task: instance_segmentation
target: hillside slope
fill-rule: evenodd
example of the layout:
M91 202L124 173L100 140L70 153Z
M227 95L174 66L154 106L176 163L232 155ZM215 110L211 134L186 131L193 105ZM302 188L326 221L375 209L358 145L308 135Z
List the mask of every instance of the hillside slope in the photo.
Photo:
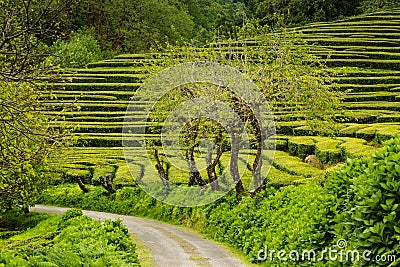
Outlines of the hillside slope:
M400 10L391 10L353 17L330 23L315 23L296 29L312 48L312 53L326 60L326 64L338 72L338 76L334 78L338 90L346 92L343 109L336 118L342 125L340 136L335 138L326 138L311 136L308 128L303 121L282 121L280 115L276 117L278 130L277 153L268 177L271 182L278 184L287 184L322 178L325 171L303 162L304 157L315 154L317 159L324 167L343 161L347 156L361 156L371 154L380 142L400 133ZM78 105L79 109L65 113L65 123L76 128L74 132L79 138L76 147L70 148L62 158L62 168L57 170L60 182L73 182L74 177L78 176L86 183L98 183L100 176L110 175L114 177L117 188L136 184L134 180L150 166L143 166L142 162L134 162L137 172L131 175L126 165L121 146L121 133L125 116L130 116L134 120L143 118L144 103L128 114L125 113L129 100L147 76L149 68L158 62L163 55L152 54L118 55L115 59L88 64L86 69L73 69L64 74L64 81L50 84L48 91L43 92L43 97L47 104L61 109L67 105ZM172 182L184 182L181 173L172 171ZM140 147L132 147L144 154L148 153ZM47 98L50 94L56 98ZM56 159L57 166L61 163Z

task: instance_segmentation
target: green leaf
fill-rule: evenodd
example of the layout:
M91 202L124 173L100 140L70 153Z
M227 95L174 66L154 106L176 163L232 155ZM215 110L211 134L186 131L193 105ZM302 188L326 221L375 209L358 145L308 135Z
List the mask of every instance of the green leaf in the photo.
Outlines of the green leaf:
M394 220L396 216L396 212L394 211L392 212L388 215L384 217L383 222L385 223L394 221Z

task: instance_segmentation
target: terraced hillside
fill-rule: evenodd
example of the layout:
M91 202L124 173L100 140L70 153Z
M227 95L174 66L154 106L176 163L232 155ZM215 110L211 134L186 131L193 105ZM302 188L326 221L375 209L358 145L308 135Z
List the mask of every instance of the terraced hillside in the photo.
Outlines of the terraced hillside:
M327 65L337 69L341 75L336 78L339 89L346 92L345 106L347 110L342 116L337 117L344 122L358 124L343 130L344 135L354 135L358 137L371 139L375 137L382 138L387 138L398 132L399 128L387 125L397 125L400 120L399 114L400 106L400 10L393 10L364 15L332 23L315 23L301 29L303 38L309 43L315 45L313 52L326 60Z
M315 23L296 29L302 32L301 36L309 43L313 45L312 52L326 60L327 65L334 69L339 73L335 80L338 90L346 92L343 111L337 114L336 118L342 125L341 136L334 138L312 136L308 128L303 121L284 121L281 116L277 116L277 151L273 165L268 176L269 181L278 184L285 184L323 178L326 168L344 160L347 156L360 156L371 154L381 141L400 133L400 9L354 17L331 23ZM134 55L120 55L113 59L89 64L87 68L70 70L64 76L66 81L50 84L49 91L42 94L49 106L55 106L61 109L67 105L78 105L79 109L65 114L67 124L76 126L75 134L79 137L76 147L69 149L56 165L62 165L59 176L61 181L72 181L73 177L79 176L86 182L97 183L100 176L110 175L114 177L116 187L131 185L150 166L144 166L139 162L135 162L137 173L132 177L125 162L121 146L121 133L126 109L130 98L148 75L149 68L159 60L160 55L150 54L138 54ZM137 109L128 114L134 121L143 117L143 105L137 105ZM182 174L171 169L171 181L182 182L186 179ZM305 163L303 159L310 155L316 155L311 157L311 163ZM227 158L222 158L222 165L227 165ZM54 98L45 98L51 94ZM139 147L131 149L143 149Z

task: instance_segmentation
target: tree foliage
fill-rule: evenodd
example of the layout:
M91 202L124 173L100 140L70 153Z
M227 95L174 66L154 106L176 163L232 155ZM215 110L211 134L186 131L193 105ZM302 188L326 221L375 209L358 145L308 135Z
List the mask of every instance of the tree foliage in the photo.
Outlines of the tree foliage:
M250 78L258 85L259 89L271 107L274 114L279 114L284 110L288 117L300 114L307 119L310 129L323 134L330 135L335 133L334 115L340 104L340 94L333 92L327 85L331 84L330 72L318 59L309 53L309 49L296 34L289 33L284 30L279 34L270 34L262 31L252 32L253 29L263 29L258 25L245 25L243 36L258 36L257 41L260 47L247 46L249 39L241 40L241 49L234 48L230 49L229 41L219 48L219 44L210 49L200 50L190 46L178 47L169 47L170 56L165 58L163 67L175 65L182 62L213 61L237 68L246 76ZM256 188L258 188L262 179L260 171L262 164L261 160L264 140L269 138L266 133L262 132L252 111L242 99L227 88L213 88L209 85L185 85L185 87L168 96L155 107L152 121L163 122L169 112L178 106L182 102L204 97L208 97L214 101L220 101L225 103L234 110L245 124L253 137L252 141L256 150L254 162L250 163ZM192 175L188 185L201 184L196 166L190 165L193 157L193 149L198 146L205 136L204 129L205 120L192 120L183 129L181 148L185 149L186 158L191 175ZM244 191L236 166L238 161L235 143L235 134L231 133L227 141L230 147L230 173L235 183L238 195L242 195ZM211 168L208 174L208 182L215 180L212 176L214 172ZM218 136L218 131L214 131L210 136L212 140ZM237 134L237 143L241 142L241 134ZM213 154L218 158L218 152L214 149ZM194 102L192 113L196 113ZM218 129L218 124L214 124L214 130Z
M0 214L5 210L21 206L27 207L34 199L47 182L39 171L42 164L50 152L62 145L65 133L54 128L50 124L53 119L44 116L43 112L49 109L39 100L40 96L38 84L34 81L47 70L40 68L42 62L47 41L56 36L60 29L59 20L68 1L53 1L19 0L17 1L0 1L0 19L2 33L0 37L0 146Z
M64 134L55 129L50 127L50 119L42 114L44 107L39 101L35 86L31 84L18 82L8 82L0 81L0 129L1 139L0 146L1 150L0 157L0 212L18 206L31 204L40 191L48 182L40 172L40 169L45 159L49 153L62 145L62 138Z
M206 0L189 1L165 0L140 0L136 1L106 0L97 1L93 0L70 0L72 1L61 21L64 26L65 38L69 38L71 32L90 30L96 38L101 48L105 53L114 52L126 52L133 53L148 50L153 47L164 47L166 43L175 44L182 44L186 41L193 41L197 44L203 44L208 40L212 40L215 34L231 37L234 35L234 26L242 25L242 17L239 11L245 9L244 3L230 0L220 0L216 1Z
M18 0L14 1L0 1L0 23L1 27L0 42L0 75L3 79L15 81L31 79L34 76L38 74L38 65L47 55L46 44L57 38L63 29L60 23L60 19L64 16L64 10L70 1L46 0L47 1L33 0Z
M321 0L317 1L305 0L274 0L270 1L262 0L250 0L250 8L263 25L267 24L271 26L275 25L278 21L280 16L284 16L284 21L286 25L291 24L305 23L313 21L327 21L336 19L342 16L348 16L356 14L356 8L358 5L359 0L355 1L339 0L341 1L333 0Z
M366 12L371 12L386 8L395 8L400 6L399 2L395 0L357 0L353 1L343 0L318 0L314 1L310 0L249 0L247 9L250 16L257 19L260 24L272 27L285 25L302 24L317 21L329 21Z
M58 65L62 68L81 68L86 67L87 63L98 61L102 59L102 54L99 46L96 39L88 33L83 33L74 33L70 39L71 40L65 40L59 39L49 48L50 56L46 58L46 64L51 66Z
M124 52L136 52L146 50L153 46L157 46L166 42L174 43L179 42L183 39L188 39L192 36L193 30L193 23L190 16L183 9L178 6L169 4L168 0L154 1L156 0L126 1L118 0L88 1L74 0L69 10L69 17L66 23L70 25L70 29L74 31L85 29L91 30L96 37L102 50L114 50Z

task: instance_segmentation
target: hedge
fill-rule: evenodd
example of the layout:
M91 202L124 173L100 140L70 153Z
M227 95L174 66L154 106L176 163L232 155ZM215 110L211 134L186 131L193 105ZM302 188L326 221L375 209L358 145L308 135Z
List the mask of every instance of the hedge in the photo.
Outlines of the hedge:
M90 181L92 177L92 171L89 169L76 169L70 168L66 170L64 174L64 180L71 183L75 182L75 178L77 177L81 179L83 183L90 183Z
M372 155L376 150L376 148L368 145L366 140L358 138L342 137L338 137L339 141L340 140L344 142L338 146L342 151L342 153L345 157L350 158L360 157Z
M139 179L140 171L140 167L138 167L139 171L138 170L139 175L131 174L130 170L133 170L134 166L136 166L137 165L130 164L130 168L129 169L126 163L124 164L119 164L115 173L115 176L113 184L114 184L115 188L119 189L120 188L130 186L136 186L136 179Z
M286 172L278 169L273 166L271 166L268 173L266 178L268 182L274 185L279 186L286 186L292 184L299 183L302 181L306 181L305 177L303 176L297 175L293 175Z
M394 102L398 101L398 93L392 92L373 92L369 93L363 92L365 93L350 93L345 96L344 99L345 102L356 102L373 101L377 101Z
M141 83L147 76L148 75L140 74L127 74L115 73L117 74L111 73L103 74L93 73L87 74L77 73L72 76L72 83L85 83L85 79L89 80L88 81L87 83L91 82L106 83ZM65 77L69 77L70 75L67 76L63 75L62 78Z
M73 100L80 101L86 101L90 100L97 101L115 101L119 99L115 96L102 94L88 94L88 91L84 94L77 92L71 91L73 92L69 93L65 92L66 93L58 92L60 93L52 92L47 94L45 93L41 94L40 100L44 101L47 99L56 99L61 102L64 101L69 101Z
M387 91L393 88L399 87L399 84L335 84L334 87L340 89L338 90L344 91L351 90L351 92L370 92Z
M383 110L400 111L400 106L398 102L394 102L376 101L367 101L363 102L359 102L361 103L355 102L347 102L346 104L346 108L349 109L364 109L369 110L367 109L374 110Z
M400 114L384 114L386 115L382 115L377 118L377 122L383 123L384 122L400 122Z
M121 91L129 91L133 92L141 86L141 84L139 83L50 83L48 84L47 84L46 88L50 89L65 88L65 90L74 91L114 91L112 90Z
M400 77L398 76L388 76L384 75L387 73L382 73L382 76L367 76L365 75L369 75L369 73L363 73L364 76L349 76L332 78L335 83L344 84L359 84L357 85L366 84L370 85L381 84L400 84Z
M103 177L104 179L108 176L111 176L109 177L114 178L117 167L118 166L116 166L112 164L103 164L99 165L96 165L93 169L93 175L91 179L93 185L100 185L100 177Z
M381 113L386 111L377 110L348 110L350 111L345 111L335 116L335 121L342 123L367 123L376 122L378 117Z
M143 60L134 60L136 61L128 60L123 60L119 61L115 60L111 61L104 61L89 63L86 68L95 68L104 67L108 68L123 67L140 67L151 66L151 65L156 63L158 61L155 59L147 60L141 59Z
M273 166L279 170L286 172L293 175L302 176L306 178L321 178L325 175L325 171L316 168L302 161L300 158L292 156L284 152L280 151L276 151L274 159Z
M303 159L309 155L311 155L315 153L315 145L314 141L307 136L302 136L298 137L294 136L288 138L288 149L291 155L295 155L298 156Z
M335 164L343 160L343 152L339 147L339 145L343 142L339 139L325 138L314 138L314 141L316 141L315 148L315 154L317 158L321 163L326 164Z
M381 60L375 59L377 60L363 59L326 59L326 64L331 67L346 66L365 68L375 68L379 69L379 68L383 69L388 68L386 69L400 70L400 60ZM400 45L400 43L398 44L395 45Z
M59 81L60 79L66 81L64 82L81 83L101 83L106 82L106 79L102 77L81 76L78 77L75 73L73 76L69 75L63 75L57 80ZM53 82L58 82L56 81L55 81Z
M67 69L68 72L74 74L74 73L81 74L143 74L148 72L148 68L144 67L140 67L120 68L112 68L98 67L100 68L96 68L76 69Z

